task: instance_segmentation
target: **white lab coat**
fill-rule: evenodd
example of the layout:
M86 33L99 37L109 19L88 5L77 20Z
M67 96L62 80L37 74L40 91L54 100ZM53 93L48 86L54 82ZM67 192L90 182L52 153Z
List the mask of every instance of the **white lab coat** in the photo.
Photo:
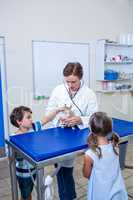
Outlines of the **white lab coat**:
M81 129L85 128L89 126L89 119L92 113L96 112L97 110L97 101L95 93L93 91L83 84L82 84L80 88L74 97L73 100L83 113L83 115L82 117L80 112L77 108L73 103L69 95L67 85L62 84L60 85L59 85L54 89L50 98L48 104L46 111L46 115L47 114L52 111L59 107L63 107L66 103L67 106L72 106L71 110L73 111L76 116L81 116L82 124L77 126ZM74 163L75 153L70 154L65 160L61 161L60 164L63 167L73 167ZM57 127L58 126L58 122L61 115L61 113L59 113L53 121L53 127Z
M70 109L74 112L75 116L81 116L82 123L82 125L79 125L79 128L84 128L88 127L88 125L89 119L92 113L96 112L98 108L97 105L97 101L95 93L84 84L82 85L73 99L73 100L78 107L79 107L83 114L83 117L77 107L75 106L71 100L70 95L69 97L67 85L62 84L60 85L59 85L54 89L50 98L48 104L46 111L48 114L51 110L52 111L59 107L63 107L66 103L67 106L72 106L72 109ZM53 121L53 126L56 127L58 123L58 120L61 114L59 113Z

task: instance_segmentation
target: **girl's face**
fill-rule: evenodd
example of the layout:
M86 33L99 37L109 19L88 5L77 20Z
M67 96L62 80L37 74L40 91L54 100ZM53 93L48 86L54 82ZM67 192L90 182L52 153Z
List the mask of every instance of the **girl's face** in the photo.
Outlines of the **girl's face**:
M32 128L32 114L29 112L24 112L24 115L22 120L17 123L21 126L19 127L21 127L29 129Z
M70 91L76 92L80 87L80 80L78 76L71 75L69 76L63 78L65 78L65 82L67 83L69 90L72 90Z

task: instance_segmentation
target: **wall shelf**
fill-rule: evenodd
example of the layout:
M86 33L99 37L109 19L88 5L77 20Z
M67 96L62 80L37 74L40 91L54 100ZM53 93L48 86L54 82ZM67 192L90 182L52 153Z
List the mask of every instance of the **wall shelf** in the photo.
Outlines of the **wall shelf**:
M116 65L120 65L133 64L133 61L129 61L121 62L114 62L110 61L108 62L106 61L103 63L111 65L112 64Z
M131 81L132 80L133 82L133 79L127 78L123 79L119 79L113 80L97 80L97 82L114 82L127 81Z
M121 44L116 42L108 43L110 42L105 42L105 46L109 46L122 47L133 47L133 45L123 44Z
M95 92L102 93L115 93L128 92L133 92L133 87L132 89L128 89L118 90L98 90Z

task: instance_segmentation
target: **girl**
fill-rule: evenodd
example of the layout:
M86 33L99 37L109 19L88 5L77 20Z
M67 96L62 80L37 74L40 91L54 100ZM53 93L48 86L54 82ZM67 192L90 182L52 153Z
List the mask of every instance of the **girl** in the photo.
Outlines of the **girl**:
M91 133L88 138L88 142L90 149L87 150L84 157L83 173L84 177L89 178L88 191L88 200L128 200L128 199L123 179L121 173L119 162L119 158L118 154L116 150L116 147L118 147L119 138L116 134L112 132L112 120L106 114L106 113L101 112L97 112L91 115L89 123L90 125Z

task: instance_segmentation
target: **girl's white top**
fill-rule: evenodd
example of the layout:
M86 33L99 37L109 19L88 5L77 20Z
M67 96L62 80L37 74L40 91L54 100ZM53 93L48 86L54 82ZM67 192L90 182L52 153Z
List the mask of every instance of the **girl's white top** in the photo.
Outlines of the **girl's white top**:
M90 149L89 148L86 152L86 155L90 156L92 158L93 162L93 166L90 178L88 182L88 200L128 200L128 198L121 172L119 162L119 156L116 155L113 150L112 144L111 143L106 145L101 145L102 156L103 157L99 159L97 155Z

